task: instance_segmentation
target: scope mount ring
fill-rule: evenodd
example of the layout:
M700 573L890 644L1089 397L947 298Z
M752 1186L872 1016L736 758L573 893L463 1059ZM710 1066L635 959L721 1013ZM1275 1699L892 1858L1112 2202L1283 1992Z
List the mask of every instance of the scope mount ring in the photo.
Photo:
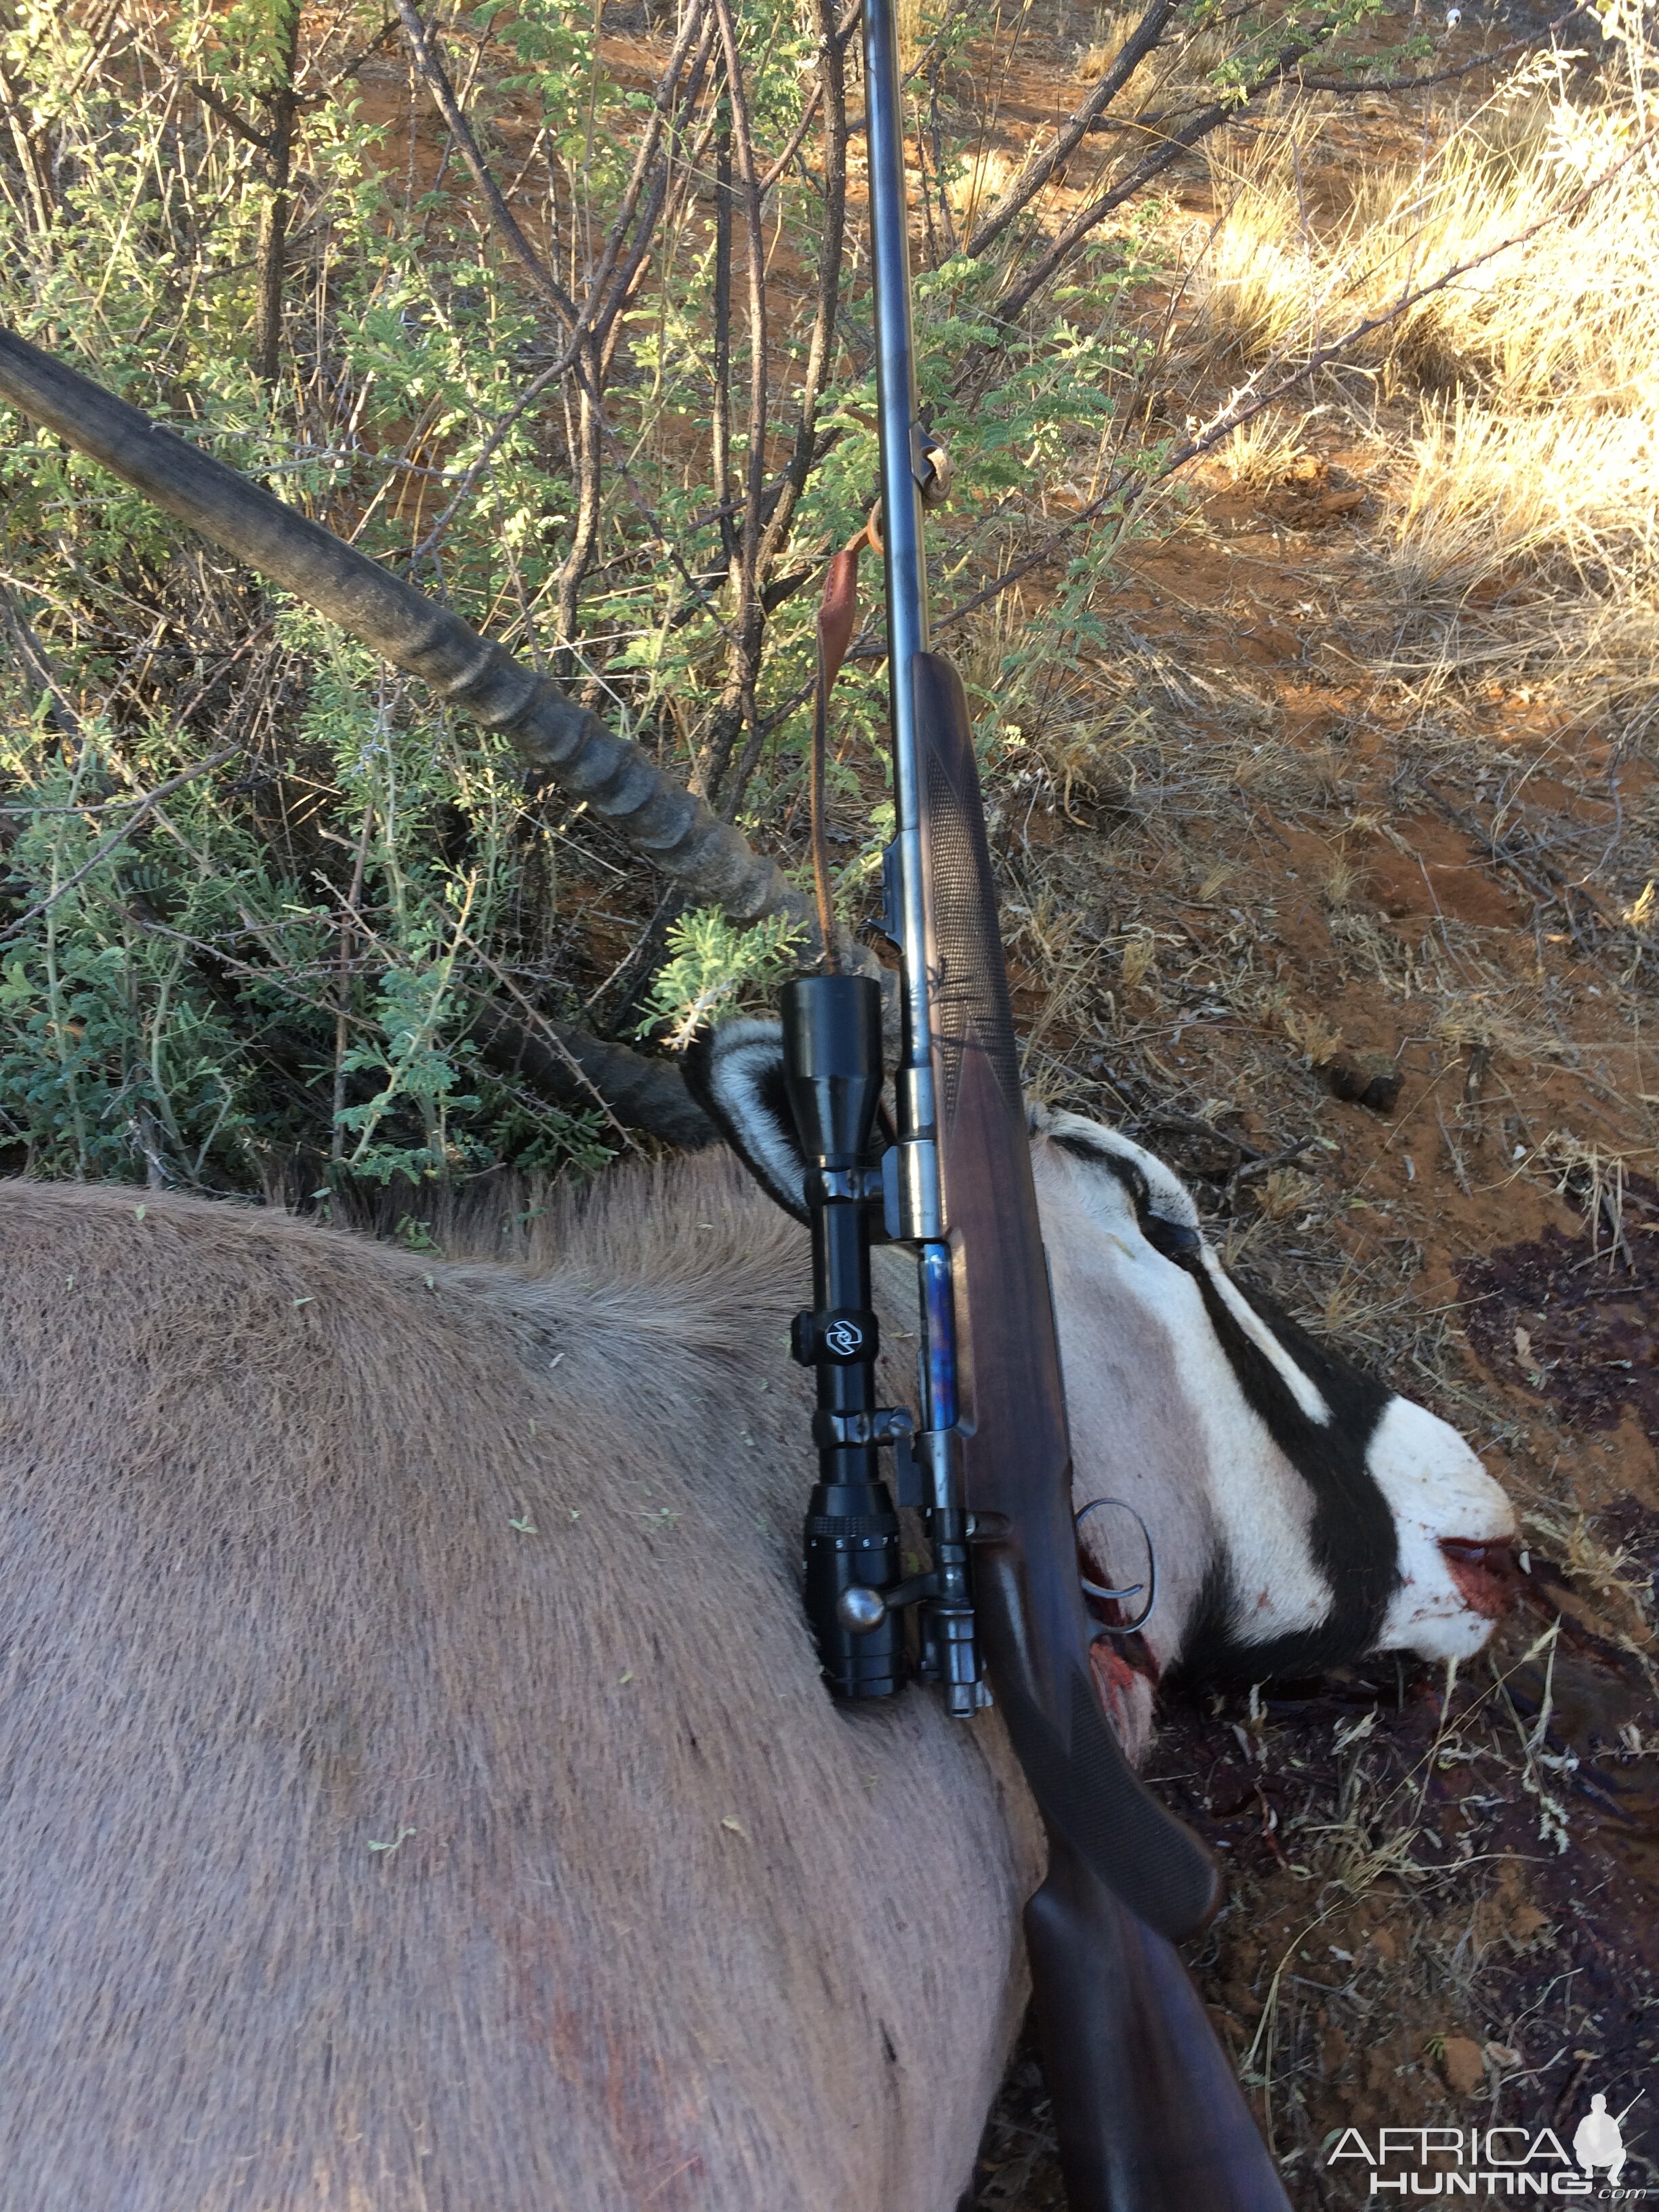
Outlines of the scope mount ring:
M1097 1583L1079 1571L1079 1583L1085 1595L1104 1601L1124 1601L1146 1592L1146 1602L1137 1617L1131 1622L1121 1624L1101 1624L1102 1632L1112 1635L1127 1635L1139 1632L1152 1615L1157 1599L1156 1553L1147 1525L1139 1510L1125 1500L1104 1497L1091 1501L1074 1515L1074 1530L1081 1548L1084 1522L1102 1506L1115 1506L1131 1514L1139 1528L1147 1549L1148 1570L1146 1582L1130 1584L1120 1589L1109 1589Z

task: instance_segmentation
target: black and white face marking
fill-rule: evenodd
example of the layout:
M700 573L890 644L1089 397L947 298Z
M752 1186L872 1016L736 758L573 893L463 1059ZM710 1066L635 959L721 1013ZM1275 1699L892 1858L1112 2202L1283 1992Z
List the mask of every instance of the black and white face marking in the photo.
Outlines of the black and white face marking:
M1163 1164L1116 1133L1073 1115L1048 1115L1045 1133L1066 1153L1115 1183L1101 1223L1123 1249L1135 1249L1109 1222L1127 1200L1136 1241L1152 1249L1132 1273L1143 1327L1151 1307L1170 1333L1176 1407L1185 1397L1205 1428L1212 1462L1212 1534L1197 1590L1191 1591L1177 1664L1212 1678L1316 1671L1372 1645L1398 1579L1395 1532L1386 1503L1365 1468L1366 1446L1389 1394L1351 1373L1321 1374L1303 1344L1289 1342L1279 1316L1261 1313L1224 1273L1203 1240L1192 1197ZM1178 1271L1185 1287L1162 1272Z
M1509 1504L1456 1432L1317 1342L1269 1301L1232 1283L1203 1240L1191 1196L1164 1164L1117 1133L1073 1115L1040 1114L1033 1125L1084 1171L1073 1179L1105 1243L1079 1262L1094 1278L1100 1323L1164 1350L1163 1428L1182 1420L1208 1438L1200 1479L1210 1505L1200 1581L1190 1593L1176 1662L1196 1674L1253 1678L1313 1671L1377 1650L1406 1646L1431 1658L1468 1655L1484 1641L1490 1622L1463 1595L1440 1544L1503 1542L1514 1532ZM1111 1351L1103 1342L1077 1378L1075 1348L1067 1346L1075 1424L1088 1419L1093 1378ZM1145 1450L1158 1453L1164 1436L1124 1407L1116 1425L1146 1435ZM1134 1377L1138 1396L1152 1393L1152 1359ZM1077 1249L1077 1237L1049 1231L1053 1249ZM1101 1408L1103 1443L1110 1449L1111 1409ZM1088 1480L1079 1441L1079 1487Z
M1182 1663L1196 1674L1264 1678L1316 1672L1379 1647L1388 1611L1401 1583L1398 1529L1370 1462L1371 1445L1393 1394L1326 1351L1257 1293L1247 1306L1255 1327L1248 1331L1215 1285L1218 1265L1206 1249L1205 1272L1197 1277L1209 1319L1249 1406L1313 1494L1313 1512L1308 1534L1312 1560L1331 1592L1328 1616L1320 1626L1260 1641L1237 1633L1243 1611L1222 1553L1208 1573ZM1272 1335L1275 1349L1270 1357L1259 1341L1260 1332ZM1220 1278L1239 1304L1247 1303L1224 1276ZM1286 1382L1286 1364L1296 1371L1296 1385Z

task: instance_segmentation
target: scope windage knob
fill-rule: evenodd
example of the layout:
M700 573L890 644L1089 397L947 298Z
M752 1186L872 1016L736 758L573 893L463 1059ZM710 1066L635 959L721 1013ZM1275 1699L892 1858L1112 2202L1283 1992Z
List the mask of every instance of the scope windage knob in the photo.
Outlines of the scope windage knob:
M854 1584L842 1590L836 1603L836 1613L841 1625L851 1633L866 1635L878 1627L887 1617L887 1608L880 1593L866 1586Z

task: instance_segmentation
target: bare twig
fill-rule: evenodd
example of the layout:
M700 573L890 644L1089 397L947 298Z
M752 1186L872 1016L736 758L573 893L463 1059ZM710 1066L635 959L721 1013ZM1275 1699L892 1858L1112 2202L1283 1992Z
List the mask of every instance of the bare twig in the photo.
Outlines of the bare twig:
M410 0L395 0L415 60L483 198L498 233L543 298L552 307L569 333L567 367L575 374L576 423L568 444L578 507L569 549L556 587L561 673L567 678L573 670L579 592L596 550L602 514L599 457L602 446L617 443L605 417L602 386L606 337L641 268L649 234L664 205L664 191L654 191L639 226L628 263L617 274L604 302L592 287L580 310L529 243L488 167L434 46ZM666 536L623 459L617 470L641 514L693 595L707 604L707 595ZM696 81L709 47L705 38L693 70ZM672 101L672 87L659 86L659 104ZM659 161L664 173L672 148Z
M821 72L803 106L803 111L782 151L760 178L759 189L763 196L775 185L799 150L815 118L823 92L823 81Z
M1032 268L1005 293L993 311L1000 320L1012 321L1067 261L1085 239L1110 213L1139 192L1206 136L1291 76L1302 58L1329 35L1334 25L1311 26L1308 35L1293 40L1252 84L1235 98L1210 104L1153 149L1124 177L1074 215Z
M488 208L498 234L538 292L567 327L577 387L571 465L576 494L576 512L569 549L559 575L556 597L560 674L568 679L573 670L580 591L597 547L602 518L601 448L611 434L604 416L603 377L606 337L640 272L649 237L664 203L667 155L659 161L662 184L644 211L629 260L601 301L601 290L614 269L626 224L620 214L580 309L528 241L481 152L434 43L411 0L394 0L416 64ZM674 101L678 75L690 44L691 22L687 21L654 100L652 144ZM630 213L647 166L643 149L623 200ZM656 522L624 466L620 472L653 530ZM706 35L693 73L698 78L709 46ZM671 548L665 548L690 585L693 580Z
M1223 1202L1230 1206L1238 1189L1247 1182L1262 1178L1277 1170L1298 1162L1320 1148L1316 1139L1310 1138L1300 1140L1270 1155L1246 1159L1230 1174L1223 1188Z
M640 1147L621 1122L597 1085L577 1060L562 1038L512 978L465 929L458 929L458 935L522 1010L533 1030L545 1039L572 1076L576 1090L589 1095L629 1149L638 1152Z
M739 507L732 501L730 475L731 407L730 380L732 279L732 156L729 100L722 100L715 137L715 246L713 279L713 398L710 418L712 485L719 502L719 528L726 572L737 550L735 518Z
M550 366L538 373L514 404L497 418L474 462L468 467L451 499L426 536L411 550L406 566L411 574L435 550L472 493L508 432L542 394L568 374L581 350L582 339L579 335Z
M337 1165L343 1160L345 1127L343 1117L346 1102L346 1054L350 1015L351 945L361 923L359 908L363 885L368 846L374 819L373 805L366 806L346 905L340 920L337 990L335 1059L331 1126L331 1158Z
M592 276L578 321L577 332L555 362L538 373L511 407L498 416L477 458L466 471L449 503L409 556L411 570L434 550L468 500L505 436L537 398L568 374L582 352L582 333L591 326L602 339L624 300L633 268L624 269L623 278L604 299L605 286L611 280L628 223L632 218L646 166L660 147L662 125L676 106L681 74L693 31L702 22L700 58L705 59L714 26L699 8L689 10L682 32L653 96L652 123L642 141L635 171ZM648 222L641 225L641 249L653 225ZM687 99L696 99L695 82Z
M1062 126L1054 143L1041 154L1029 158L968 240L964 251L970 258L981 257L1047 185L1142 62L1161 43L1175 9L1176 0L1153 0L1090 97Z
M767 410L767 325L763 213L741 54L729 0L712 0L720 31L730 114L732 155L742 193L747 265L750 369L744 495L738 545L738 588L732 639L728 649L720 758L712 763L708 785L711 798L719 793L726 818L734 818L763 742L764 726L756 710L755 690L763 648L766 615L760 588L760 560L765 481ZM721 789L738 731L747 725L751 735L728 788Z
M452 84L412 0L393 0L415 61L477 186L484 199L495 228L538 290L574 335L581 321L576 305L528 241L483 159L476 137L459 106Z
M269 135L255 129L212 86L200 80L191 80L188 88L191 94L221 119L234 134L261 152L268 150L270 143Z
M695 101L714 33L713 19L700 1L688 8L678 38L653 97L651 116L638 148L635 165L592 274L581 316L601 335L627 293L627 276L613 291L609 315L596 313L598 303L618 265L625 240L635 216L647 173L657 163L659 175L665 176L667 163L657 161L664 135L678 106ZM697 51L690 83L681 103L681 79L695 42ZM641 240L648 239L655 222L649 213L640 227Z
M158 805L177 790L210 772L246 749L240 741L228 745L134 799L132 816L102 839L82 865L58 885L49 896L25 911L3 933L0 933L0 945L14 942L34 921L56 907L62 898L84 881L112 852L131 837Z
M817 416L834 348L845 240L848 131L846 111L844 48L837 30L833 0L817 0L819 46L817 90L824 100L824 198L815 311L806 366L798 402L795 442L778 500L767 526L759 558L763 576L787 543L798 504L817 460Z
M50 229L55 210L49 141L46 131L37 122L32 129L27 118L36 112L33 88L25 85L0 63L0 96L27 192L32 227L42 236Z
M569 549L559 573L556 594L557 654L556 667L562 681L568 681L574 670L578 628L578 608L581 586L597 547L602 516L601 447L604 425L599 384L601 351L591 334L580 333L576 345L578 436L572 459L577 493L576 511Z
M822 70L783 149L758 180L763 197L777 184L799 152L816 118L825 88ZM847 42L862 17L863 0L854 0L842 16L830 21L830 37L836 52L843 60ZM824 11L820 8L821 25Z
M26 676L34 684L45 700L48 722L62 734L73 737L80 734L80 720L64 692L52 664L27 619L17 594L9 586L0 586L0 611L15 653Z

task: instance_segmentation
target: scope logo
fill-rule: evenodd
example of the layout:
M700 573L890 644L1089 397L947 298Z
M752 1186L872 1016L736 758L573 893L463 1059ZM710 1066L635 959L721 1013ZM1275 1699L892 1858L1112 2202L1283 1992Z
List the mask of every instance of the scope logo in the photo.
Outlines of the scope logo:
M857 1325L843 1316L834 1322L823 1332L823 1341L832 1353L839 1358L850 1358L859 1352L864 1342L863 1334Z
M1570 2152L1553 2129L1521 2126L1384 2128L1371 2136L1351 2126L1327 2153L1327 2167L1345 2166L1348 2179L1364 2182L1364 2195L1372 2199L1442 2197L1585 2198L1624 2203L1659 2197L1659 2191L1625 2185L1620 2179L1628 2155L1620 2125L1630 2107L1616 2115L1608 2112L1606 2094L1596 2092L1573 2135Z

